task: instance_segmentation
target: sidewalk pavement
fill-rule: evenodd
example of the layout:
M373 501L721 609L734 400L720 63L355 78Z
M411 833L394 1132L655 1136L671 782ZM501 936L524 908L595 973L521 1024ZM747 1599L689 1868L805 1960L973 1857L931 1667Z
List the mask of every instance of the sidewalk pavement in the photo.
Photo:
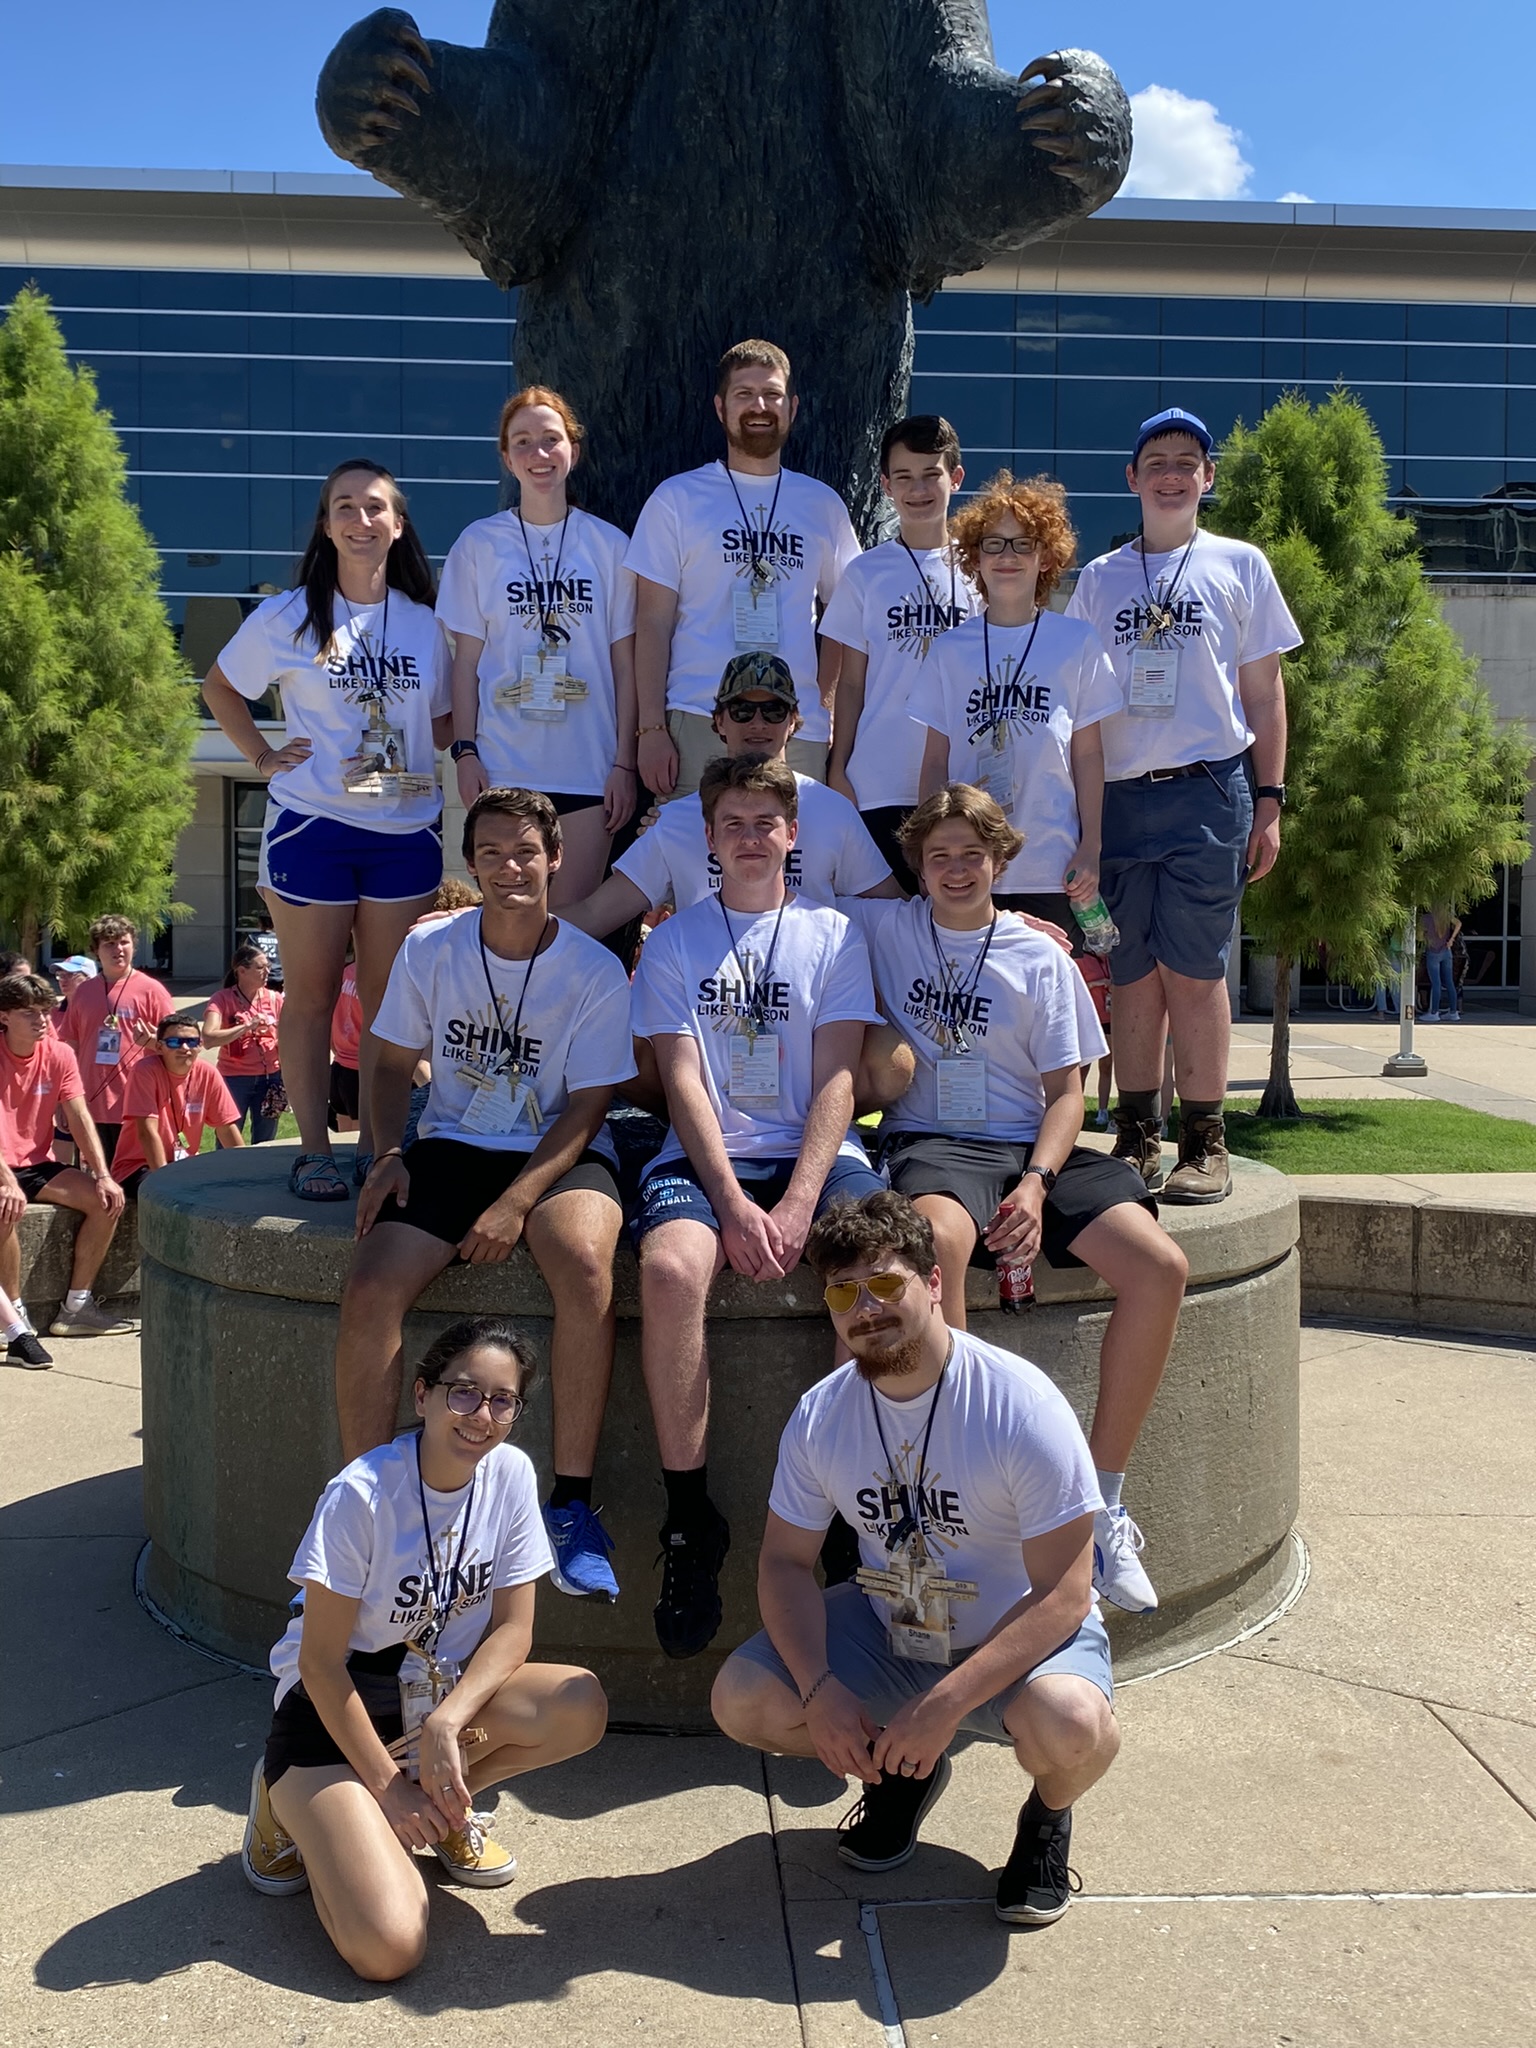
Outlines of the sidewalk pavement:
M814 1764L757 1758L720 1739L611 1735L596 1754L502 1793L497 1831L520 1857L518 1882L498 1892L433 1887L431 1952L420 1970L395 1988L361 1984L334 1958L307 1899L259 1899L240 1880L238 1852L248 1781L269 1717L270 1685L202 1657L157 1628L136 1606L131 1579L140 1541L137 1361L134 1340L62 1343L52 1374L10 1373L0 1529L10 1600L0 1802L0 2043L6 2048L199 2048L216 2039L244 2048L428 2048L478 2020L528 2048L610 2048L656 2038L672 2048L930 2048L1529 2048L1536 2031L1536 1609L1529 1566L1536 1518L1536 1348L1313 1325L1303 1332L1304 1478L1300 1527L1311 1555L1311 1583L1288 1613L1251 1641L1122 1690L1123 1756L1080 1808L1072 1858L1086 1889L1061 1925L1034 1935L1005 1929L991 1913L992 1875L1007 1854L1023 1785L1007 1752L969 1746L911 1864L886 1878L859 1877L835 1860L833 1824L852 1796Z
M1511 1014L1491 1014L1478 1021L1414 1026L1414 1049L1425 1058L1430 1072L1423 1078L1386 1079L1381 1072L1385 1060L1399 1049L1399 1028L1396 1019L1380 1022L1367 1013L1332 1012L1291 1018L1291 1077L1299 1100L1433 1098L1514 1119L1536 1123L1536 1023ZM1228 1094L1261 1094L1267 1080L1271 1024L1257 1019L1233 1024Z

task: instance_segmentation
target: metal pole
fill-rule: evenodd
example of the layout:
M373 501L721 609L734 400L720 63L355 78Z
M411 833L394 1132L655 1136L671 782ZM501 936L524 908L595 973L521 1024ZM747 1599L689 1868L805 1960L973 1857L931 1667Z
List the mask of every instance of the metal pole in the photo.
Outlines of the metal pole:
M1416 917L1410 916L1405 926L1402 948L1399 996L1400 1034L1399 1051L1385 1062L1382 1071L1384 1076L1422 1076L1427 1074L1427 1063L1413 1048L1416 983Z

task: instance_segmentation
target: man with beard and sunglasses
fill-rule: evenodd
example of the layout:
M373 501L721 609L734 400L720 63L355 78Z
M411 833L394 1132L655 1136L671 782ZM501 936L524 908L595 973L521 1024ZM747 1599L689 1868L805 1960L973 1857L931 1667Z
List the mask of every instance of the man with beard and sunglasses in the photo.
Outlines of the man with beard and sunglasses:
M694 793L705 763L722 750L711 723L718 682L727 659L737 653L776 653L790 669L805 720L804 732L788 746L790 768L824 781L839 657L834 642L817 648L816 623L844 570L860 551L846 508L833 489L782 466L780 456L798 410L788 357L771 342L748 339L730 348L720 361L714 406L728 442L724 458L663 481L643 506L624 562L638 581L635 656L638 709L638 768L646 787L662 800Z
M1032 1783L995 1896L998 1918L1031 1927L1057 1921L1069 1905L1072 1807L1108 1770L1119 1748L1109 1645L1091 1588L1093 1517L1101 1501L1086 1440L1066 1399L1036 1366L946 1325L932 1229L907 1198L885 1190L830 1207L809 1235L804 1254L821 1278L835 1330L853 1358L804 1395L783 1432L758 1567L763 1630L728 1658L715 1683L711 1711L725 1734L764 1752L818 1758L835 1774L860 1780L863 1796L842 1822L838 1856L860 1871L891 1871L914 1854L920 1825L950 1781L949 1749L961 1732L1009 1744ZM812 1571L827 1527L839 1511L859 1535L860 1582L820 1588Z

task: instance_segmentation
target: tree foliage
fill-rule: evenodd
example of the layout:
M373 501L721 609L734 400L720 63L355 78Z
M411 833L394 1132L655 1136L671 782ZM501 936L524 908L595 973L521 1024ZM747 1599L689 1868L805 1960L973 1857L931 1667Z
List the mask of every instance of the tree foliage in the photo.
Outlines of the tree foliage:
M1446 902L1463 907L1491 893L1499 864L1522 862L1529 850L1523 823L1528 748L1522 734L1498 731L1474 662L1462 651L1421 568L1413 526L1387 507L1387 463L1375 427L1359 400L1340 389L1315 408L1301 394L1286 394L1252 430L1238 423L1222 450L1209 525L1264 549L1307 644L1285 661L1288 716L1287 811L1278 863L1244 898L1244 922L1262 948L1277 955L1277 993L1265 1114L1298 1114L1289 1079L1289 1026L1285 996L1292 962L1325 963L1330 975L1367 991L1385 970L1387 942L1420 907Z
M29 953L46 925L80 943L91 918L109 909L150 925L173 914L171 870L177 839L194 806L189 760L197 727L196 701L159 596L158 557L125 491L125 458L108 414L98 408L92 373L69 366L61 333L44 296L28 286L17 295L0 330L0 919L13 924Z

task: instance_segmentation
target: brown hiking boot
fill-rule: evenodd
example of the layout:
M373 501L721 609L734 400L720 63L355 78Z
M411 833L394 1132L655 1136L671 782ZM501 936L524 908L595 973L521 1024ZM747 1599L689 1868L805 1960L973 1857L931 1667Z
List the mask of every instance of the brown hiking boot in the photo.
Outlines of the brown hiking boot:
M1126 1161L1140 1173L1149 1192L1157 1192L1164 1184L1159 1120L1141 1120L1127 1114L1117 1105L1112 1113L1114 1126L1117 1134L1112 1156Z
M1231 1191L1232 1180L1222 1114L1182 1115L1178 1165L1166 1180L1164 1199L1177 1204L1213 1204L1224 1200Z

